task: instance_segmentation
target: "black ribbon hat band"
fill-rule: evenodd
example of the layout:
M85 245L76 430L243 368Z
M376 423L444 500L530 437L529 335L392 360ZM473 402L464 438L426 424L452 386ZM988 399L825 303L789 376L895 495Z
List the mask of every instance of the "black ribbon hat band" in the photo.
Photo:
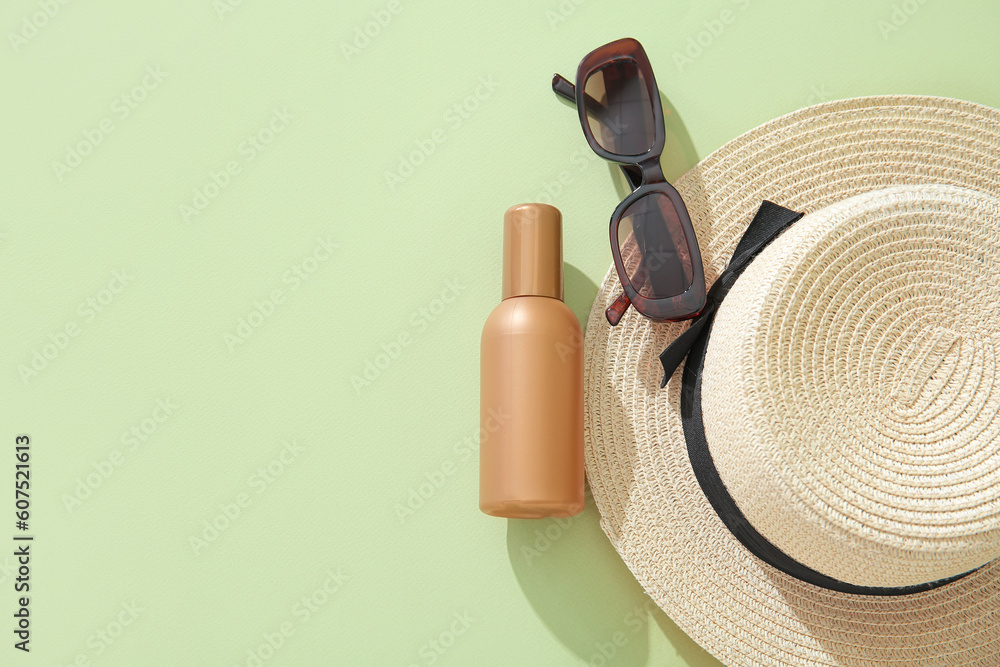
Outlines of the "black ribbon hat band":
M964 577L972 571L941 580L904 587L876 587L860 586L833 579L796 561L770 542L753 527L729 493L716 468L705 436L701 402L702 373L713 319L718 308L738 277L761 251L775 238L803 215L765 200L757 212L740 241L727 268L718 278L708 293L705 308L689 327L661 353L660 358L664 371L662 388L687 356L687 360L682 376L681 401L681 418L690 462L701 489L724 524L743 546L759 559L787 574L812 585L844 593L882 596L905 595L930 590Z

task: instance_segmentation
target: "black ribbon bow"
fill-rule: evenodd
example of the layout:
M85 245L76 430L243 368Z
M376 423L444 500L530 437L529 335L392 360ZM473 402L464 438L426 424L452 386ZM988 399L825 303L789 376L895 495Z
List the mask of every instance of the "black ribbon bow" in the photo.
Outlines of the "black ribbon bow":
M664 372L661 388L665 386L670 378L688 353L694 343L702 334L713 319L719 305L734 283L736 279L756 256L775 238L786 228L804 215L785 208L766 200L764 200L743 235L725 271L721 274L707 293L705 306L701 312L692 322L689 328L677 337L659 356Z

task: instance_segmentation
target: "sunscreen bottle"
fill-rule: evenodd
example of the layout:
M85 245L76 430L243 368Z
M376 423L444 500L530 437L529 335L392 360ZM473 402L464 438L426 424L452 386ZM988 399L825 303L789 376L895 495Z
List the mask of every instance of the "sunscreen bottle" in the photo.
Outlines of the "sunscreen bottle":
M522 204L506 210L504 223L502 300L486 320L481 339L480 454L480 510L489 515L512 518L569 517L584 510L583 398L583 335L577 318L563 300L562 242L561 215L557 208L543 204Z

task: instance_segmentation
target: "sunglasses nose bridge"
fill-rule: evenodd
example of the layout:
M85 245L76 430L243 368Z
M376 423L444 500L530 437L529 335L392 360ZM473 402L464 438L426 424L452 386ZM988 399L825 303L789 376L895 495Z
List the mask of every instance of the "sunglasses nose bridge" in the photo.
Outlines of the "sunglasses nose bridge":
M659 155L653 154L640 161L636 165L642 174L641 185L666 182L659 160Z

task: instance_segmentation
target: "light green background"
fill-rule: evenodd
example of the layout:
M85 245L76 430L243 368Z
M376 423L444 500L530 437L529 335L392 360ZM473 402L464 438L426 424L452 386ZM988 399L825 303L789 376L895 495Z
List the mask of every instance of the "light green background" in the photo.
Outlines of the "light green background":
M1 665L247 665L264 644L264 665L716 665L648 600L603 535L593 503L571 522L498 520L477 512L478 352L480 326L499 297L502 212L514 203L546 198L564 212L568 302L582 319L609 264L606 222L619 197L611 170L587 151L576 117L548 88L554 70L571 77L585 52L621 36L635 36L646 46L661 88L687 130L665 168L672 177L738 134L776 116L825 99L884 93L940 94L1000 107L1000 10L995 2L891 1L528 2L296 3L194 0L156 3L10 0L0 9L3 122L0 126L0 437L1 485L13 486L15 435L32 436L32 653L12 649L13 556L0 557ZM68 172L52 165L103 127L99 144ZM196 216L182 212L206 187L213 196ZM421 487L427 497L413 513L398 512ZM13 490L0 505L13 535ZM235 345L241 317L259 324ZM264 636L291 633L271 652ZM420 162L398 182L400 161ZM345 50L366 27L374 35ZM434 152L410 158L428 140Z

